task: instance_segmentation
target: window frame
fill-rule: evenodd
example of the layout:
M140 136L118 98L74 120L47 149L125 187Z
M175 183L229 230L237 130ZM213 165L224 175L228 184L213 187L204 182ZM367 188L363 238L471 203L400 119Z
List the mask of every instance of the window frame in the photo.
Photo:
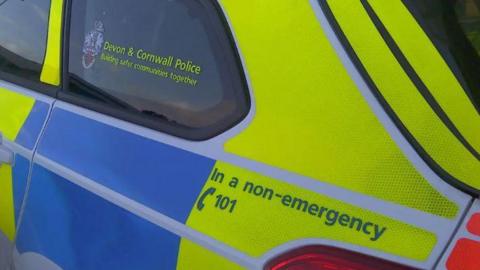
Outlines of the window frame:
M215 137L229 130L244 120L250 112L252 105L245 69L230 26L222 9L218 2L214 0L197 0L202 3L213 7L208 9L208 16L217 16L221 24L214 24L214 30L217 36L223 37L226 42L220 41L219 45L233 53L232 57L233 61L227 64L234 67L238 73L234 81L235 89L232 90L236 99L238 108L230 117L223 119L215 124L204 128L192 128L165 120L142 114L135 113L119 108L106 105L99 101L73 93L68 89L70 81L69 66L70 34L73 0L65 0L64 19L62 58L62 88L58 92L56 97L60 100L106 115L180 138L192 141L204 141Z

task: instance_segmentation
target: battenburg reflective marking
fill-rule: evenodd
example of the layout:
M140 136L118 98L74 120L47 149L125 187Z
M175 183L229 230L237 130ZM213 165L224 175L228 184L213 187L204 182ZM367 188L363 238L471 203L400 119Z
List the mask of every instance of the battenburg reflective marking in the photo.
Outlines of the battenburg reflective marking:
M15 140L31 111L35 103L35 99L0 87L0 130L5 138L11 141Z
M174 219L252 256L260 256L272 248L290 241L305 238L325 238L358 245L421 261L427 258L436 242L434 234L349 204L223 163L218 163L208 158L151 140L56 107L53 111L38 152L43 156ZM236 187L230 181L233 176L239 178ZM265 226L276 227L265 234ZM422 244L412 248L419 238ZM297 230L300 225L307 229ZM401 240L403 245L396 245Z
M40 80L45 83L57 86L60 84L60 75L61 57L62 29L63 7L64 3L63 0L51 0L51 4L49 20L48 33L47 46L45 58L44 63L41 74Z
M360 246L419 261L426 260L436 244L436 236L432 233L353 205L307 190L222 162L217 162L196 202L188 219L187 225L254 257L259 257L271 249L295 240L314 238L328 239Z
M12 179L12 170L11 166L1 165L0 170L0 190L1 194L0 199L0 231L6 235L10 241L13 241L15 234L15 228L14 211Z
M252 122L246 130L226 143L226 151L357 192L440 216L454 218L458 211L457 205L439 193L416 170L394 142L376 117L345 69L322 29L308 1L278 1L274 0L252 1L221 0L231 21L251 79L255 97L256 111ZM295 36L295 42L290 41Z
M4 138L13 141L16 139L31 111L34 105L35 101L33 98L16 93L0 87L0 130L3 134ZM12 167L4 164L0 166L0 229L12 242L15 235L15 223L14 204L12 180Z
M426 154L430 160L435 161L434 170L437 163L444 172L444 176L459 180L475 188L480 190L480 163L451 132L437 116L428 103L422 96L395 58L368 15L360 1L350 0L342 1L328 1L329 6L337 21L359 59L381 95L410 134Z
M196 198L213 166L214 160L142 137L131 133L96 121L62 109L54 108L37 153L82 175L87 177L117 192L166 215L180 222L185 223Z

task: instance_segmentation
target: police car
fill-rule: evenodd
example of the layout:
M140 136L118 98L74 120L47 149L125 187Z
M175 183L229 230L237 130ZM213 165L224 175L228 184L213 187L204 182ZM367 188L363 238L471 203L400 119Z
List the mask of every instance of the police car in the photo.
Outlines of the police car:
M480 270L480 99L480 0L175 0L0 0L0 262L0 269L33 270L153 269L206 270L266 269L271 270L392 270L421 269Z

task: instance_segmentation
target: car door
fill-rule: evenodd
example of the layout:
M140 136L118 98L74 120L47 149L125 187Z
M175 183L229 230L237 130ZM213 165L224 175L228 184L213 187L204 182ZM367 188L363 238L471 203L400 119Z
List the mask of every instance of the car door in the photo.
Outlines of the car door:
M1 230L0 237L0 251L1 255L0 260L0 266L5 267L10 260L13 243L15 236L25 192L27 185L31 161L36 143L48 115L52 103L52 99L37 95L30 91L9 83L4 82L0 82L0 93L2 106L1 115L4 116L0 121L3 139L0 144L0 150L3 156L0 162L0 190L1 194L0 213L0 226Z
M57 82L52 74L56 72L59 79L59 69L52 65L52 52L47 53L46 47L49 41L47 37L49 22L50 0L42 0L37 2L3 1L0 5L0 67L0 201L0 269L4 269L10 264L13 247L13 242L16 236L16 228L19 223L21 209L28 181L28 177L35 148L42 129L47 119L53 100L49 95L55 95Z
M172 269L176 267L182 238L200 235L184 225L197 198L214 166L215 160L191 151L196 148L209 148L211 144L197 141L208 139L227 130L241 121L249 111L249 97L240 62L218 7L210 1L184 1L150 0L139 3L129 1L70 1L66 8L70 25L66 32L64 88L53 108L35 156L28 196L15 247L15 269L83 269ZM195 243L190 248L207 251Z

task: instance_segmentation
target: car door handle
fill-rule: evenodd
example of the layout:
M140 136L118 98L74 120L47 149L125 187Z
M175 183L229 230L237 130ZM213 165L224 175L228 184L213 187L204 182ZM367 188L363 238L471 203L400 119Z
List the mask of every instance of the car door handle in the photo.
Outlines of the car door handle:
M3 136L0 132L0 166L3 164L12 165L14 160L14 156L13 151L12 151L4 145L3 140Z

